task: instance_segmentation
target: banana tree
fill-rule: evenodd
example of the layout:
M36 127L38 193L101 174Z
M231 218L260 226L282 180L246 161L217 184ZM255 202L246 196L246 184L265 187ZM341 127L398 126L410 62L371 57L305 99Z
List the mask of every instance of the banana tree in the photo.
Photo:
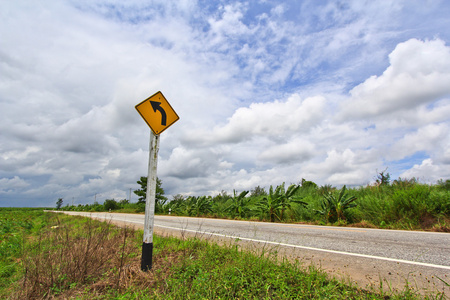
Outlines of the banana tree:
M155 213L161 213L165 212L166 205L167 199L163 199L163 200L156 201L155 204Z
M280 194L281 186L277 186L277 187L274 192L273 187L274 186L270 186L269 192L267 196L262 199L257 205L258 210L263 214L268 214L271 222L275 222L275 217L280 220L282 220L280 218L279 211L281 207Z
M211 203L210 199L205 196L197 197L191 196L193 197L189 197L189 204L188 215L190 216L194 216L192 215L198 216L206 214L210 212L211 212Z
M279 193L279 198L281 209L280 216L280 220L282 220L286 209L291 209L293 203L299 204L305 207L308 206L306 202L300 200L300 198L296 194L300 187L300 185L291 184L285 192L285 183L283 182L284 183L280 186Z
M346 186L344 185L339 194L337 199L334 194L330 193L324 196L321 205L322 210L316 210L316 212L324 216L327 222L336 220L340 221L345 219L345 210L349 208L356 207L357 205L356 203L352 203L357 199L355 196L350 196L346 194Z
M244 191L237 195L235 190L233 190L233 198L231 198L232 203L228 206L226 210L232 214L233 216L237 216L241 218L245 216L245 215L249 210L248 205L249 201L250 200L244 197L250 192L248 191Z

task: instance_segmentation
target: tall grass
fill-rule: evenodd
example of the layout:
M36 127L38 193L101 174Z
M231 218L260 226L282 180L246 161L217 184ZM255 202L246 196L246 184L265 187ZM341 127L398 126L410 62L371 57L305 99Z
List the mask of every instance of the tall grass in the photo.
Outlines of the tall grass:
M1 235L0 244L1 253L0 258L0 298L23 299L32 299L51 298L65 294L64 299L73 290L92 283L98 283L100 278L106 275L107 281L102 286L120 288L126 264L132 257L136 259L142 235L128 229L119 229L109 224L102 223L83 218L74 218L61 215L54 215L38 211L34 211L22 209L0 209L0 230Z
M450 209L450 191L441 189L437 187L424 184L415 183L407 184L395 184L390 186L362 188L354 192L358 198L358 206L355 212L355 220L358 221L366 220L378 226L385 227L408 229L432 229L446 231L449 229Z
M26 236L39 229L42 224L45 223L47 218L42 209L36 209L6 208L0 208L0 291L8 287L11 283L15 281L20 270L20 261L23 255L23 247Z
M28 255L24 258L25 276L22 284L23 295L27 297L37 297L43 294L52 293L56 294L80 284L81 285L93 282L114 265L119 265L117 272L118 280L121 272L119 261L123 261L128 230L124 229L119 233L108 224L94 225L91 220L74 232L74 228L60 224L53 226L53 230L40 234L36 242L25 249ZM123 237L116 238L120 233Z

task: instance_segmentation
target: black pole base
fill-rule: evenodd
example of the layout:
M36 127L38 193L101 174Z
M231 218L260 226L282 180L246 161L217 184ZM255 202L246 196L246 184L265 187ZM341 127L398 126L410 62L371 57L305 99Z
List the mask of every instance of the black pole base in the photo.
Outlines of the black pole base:
M153 247L153 243L143 243L142 246L142 251L141 266L141 270L146 272L152 269L152 257Z

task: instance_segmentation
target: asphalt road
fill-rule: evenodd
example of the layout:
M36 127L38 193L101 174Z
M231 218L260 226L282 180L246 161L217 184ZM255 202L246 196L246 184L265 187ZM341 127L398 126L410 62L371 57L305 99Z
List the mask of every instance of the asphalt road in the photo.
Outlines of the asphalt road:
M384 288L403 289L406 283L411 287L422 292L433 291L443 291L449 296L450 289L443 281L450 283L450 233L443 233L357 228L271 223L185 217L155 216L154 231L159 234L192 235L205 238L224 241L233 241L249 248L262 247L269 248L281 255L298 260L303 264L307 265L311 263L338 277L344 278L360 285L378 287L382 281ZM144 215L133 214L65 212L71 214L83 215L116 222L130 224L142 228L144 221Z

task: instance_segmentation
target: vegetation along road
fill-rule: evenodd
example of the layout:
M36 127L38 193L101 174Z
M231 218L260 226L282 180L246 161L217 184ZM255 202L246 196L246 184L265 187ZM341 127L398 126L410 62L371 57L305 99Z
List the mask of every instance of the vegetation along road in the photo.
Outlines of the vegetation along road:
M446 233L374 229L347 227L339 227L241 221L187 217L155 216L155 233L164 234L187 235L195 235L200 237L224 242L229 241L256 249L255 244L269 252L287 256L292 259L297 259L306 265L313 263L336 276L342 276L361 285L382 285L386 288L404 288L406 281L415 288L423 290L445 289L448 296L450 279L450 235ZM133 214L105 213L64 212L68 214L82 215L133 225L138 228L143 226L145 215Z

